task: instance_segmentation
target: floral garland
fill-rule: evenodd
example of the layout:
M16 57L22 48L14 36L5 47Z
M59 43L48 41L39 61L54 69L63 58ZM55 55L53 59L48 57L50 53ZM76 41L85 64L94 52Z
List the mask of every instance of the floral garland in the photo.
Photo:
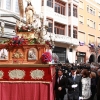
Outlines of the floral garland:
M11 39L10 40L8 43L8 45L12 46L15 45L16 46L20 46L21 44L21 46L26 44L26 41L23 37L19 38L19 36L17 36Z
M42 64L43 63L47 63L52 61L52 56L50 52L44 52L41 57Z
M16 26L15 29L17 32L34 32L34 27L32 26Z
M52 46L49 41L45 41L45 44L49 46L51 50Z

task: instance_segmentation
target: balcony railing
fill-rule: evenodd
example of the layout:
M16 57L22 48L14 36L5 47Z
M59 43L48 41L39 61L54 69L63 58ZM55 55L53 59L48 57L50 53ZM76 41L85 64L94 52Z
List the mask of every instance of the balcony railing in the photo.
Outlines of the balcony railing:
M44 38L48 40L50 40L50 36L51 37L53 41L57 42L66 43L72 45L77 45L75 46L79 45L79 40L75 38L70 37L63 35L55 34L51 33L47 33L47 34Z

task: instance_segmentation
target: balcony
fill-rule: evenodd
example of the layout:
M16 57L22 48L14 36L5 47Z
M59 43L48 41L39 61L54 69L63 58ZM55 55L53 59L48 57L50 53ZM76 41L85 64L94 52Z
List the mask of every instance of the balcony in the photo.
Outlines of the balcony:
M50 40L50 34L52 39L52 40L56 42L66 43L67 44L77 46L79 45L79 40L74 38L63 35L56 34L50 33L46 33L48 34L44 37L46 40Z
M68 23L68 19L66 15L64 15L54 12L54 19L55 21L60 23L67 24Z
M45 10L45 16L49 16L51 18L55 17L54 16L54 8L47 6L46 7L42 6L42 11L40 12L44 12Z
M71 25L78 26L78 17L77 17L72 16L68 17L68 24Z
M76 5L78 5L79 1L80 0L68 0L69 3L73 3L72 2Z
M68 0L60 0L63 2L68 2Z

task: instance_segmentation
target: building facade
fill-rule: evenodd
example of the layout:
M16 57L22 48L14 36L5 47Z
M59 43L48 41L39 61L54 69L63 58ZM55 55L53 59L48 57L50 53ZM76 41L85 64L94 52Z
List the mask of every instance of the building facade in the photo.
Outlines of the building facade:
M50 35L51 36L54 42L54 47L52 51L52 52L57 54L59 58L60 62L65 62L68 57L69 62L71 63L75 62L76 58L76 49L79 44L78 35L78 10L79 0L35 0L33 1L31 0L33 7L34 5L34 9L36 12L36 14L38 14L42 13L44 17L44 23L47 19L49 23L48 33L47 31L46 39L49 40ZM20 19L19 15L18 0L0 0L0 23L3 22L5 22L4 34L1 33L3 32L0 32L1 36L0 38L2 38L6 37L6 38L15 36L17 34L14 31L14 27L16 23L17 22L15 21ZM25 0L23 0L24 6L25 9L26 4Z
M54 43L54 46L55 44L53 51L53 53L56 53L58 55L60 63L61 62L65 62L68 57L69 62L71 63L75 62L76 49L79 44L78 37L78 7L79 1L77 0L42 0L41 7L41 12L42 12L44 16L44 20L48 20L49 21L48 36L48 38L46 35L46 38L50 39L49 38L50 34L53 39Z
M18 0L0 0L0 40L2 40L6 38L11 38L15 36L17 34L14 32L16 21L17 20L21 19L17 16L19 16L19 13ZM5 24L3 25L4 27L4 33L1 29L2 24Z
M100 3L99 5L96 1L95 3L95 0L79 0L79 7L78 12L79 16L78 14L79 19L78 30L78 38L81 44L79 44L82 46L78 46L76 50L76 60L79 62L89 62L89 58L90 60L92 56L92 61L97 61L97 59L99 60L98 58L100 54L100 52L98 46L100 43ZM95 46L94 50L90 48L89 49L89 44L91 44L95 45ZM84 45L82 45L83 42Z

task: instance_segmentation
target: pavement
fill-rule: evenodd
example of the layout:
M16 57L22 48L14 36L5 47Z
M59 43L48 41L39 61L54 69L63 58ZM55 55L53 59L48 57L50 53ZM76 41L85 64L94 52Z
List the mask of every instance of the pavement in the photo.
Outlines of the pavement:
M68 100L68 94L67 96L68 92L68 89L66 89L66 95L64 96L64 100Z

